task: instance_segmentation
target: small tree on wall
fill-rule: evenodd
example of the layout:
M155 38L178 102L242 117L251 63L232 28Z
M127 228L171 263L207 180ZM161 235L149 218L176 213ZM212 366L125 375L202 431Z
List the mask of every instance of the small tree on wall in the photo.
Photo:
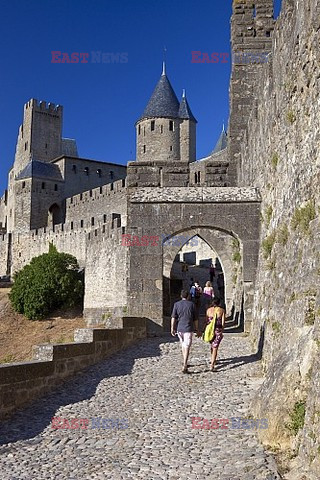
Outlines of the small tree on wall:
M15 311L23 314L28 318L34 320L43 318L55 309L62 307L71 307L77 305L82 301L84 293L84 286L83 273L79 270L79 266L76 258L71 255L64 253L59 253L54 245L50 243L49 248L49 253L43 254L32 259L31 262L14 275L14 283L10 295L10 300Z

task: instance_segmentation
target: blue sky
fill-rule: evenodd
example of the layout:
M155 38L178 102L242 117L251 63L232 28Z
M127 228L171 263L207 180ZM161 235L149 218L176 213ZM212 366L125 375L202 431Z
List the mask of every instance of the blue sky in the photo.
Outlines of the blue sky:
M32 98L64 105L64 119L63 136L77 139L79 155L83 157L124 164L135 158L135 133L134 124L141 114L160 76L164 45L166 49L167 74L179 99L184 87L191 108L198 121L197 136L197 159L205 156L212 150L221 130L222 122L228 119L228 94L231 63L191 63L191 52L197 50L203 52L230 52L230 32L231 0L216 2L208 0L83 0L0 0L1 14L0 22L2 39L1 46L0 97L2 112L2 126L0 130L0 192L6 187L8 170L13 162L18 128L22 121L23 104ZM52 63L52 51L89 53L88 63ZM125 53L126 63L92 63L92 51L106 53ZM279 12L281 0L275 0L276 16Z

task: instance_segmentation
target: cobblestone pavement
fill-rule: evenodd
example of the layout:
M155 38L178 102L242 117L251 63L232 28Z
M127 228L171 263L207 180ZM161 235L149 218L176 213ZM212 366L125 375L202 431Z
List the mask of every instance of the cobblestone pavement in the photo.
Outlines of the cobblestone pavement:
M122 352L74 377L68 383L1 425L0 444L0 480L49 480L116 479L178 480L182 479L247 480L280 480L273 457L264 451L255 436L254 430L220 429L192 429L191 417L218 418L245 417L250 399L261 381L259 375L259 364L251 353L248 339L232 334L226 334L220 349L220 359L217 372L213 373L208 370L208 346L199 339L194 340L190 361L191 374L183 375L181 371L181 354L178 342L167 338L146 339ZM88 429L52 429L51 417L89 419ZM127 419L129 428L92 428L92 418Z

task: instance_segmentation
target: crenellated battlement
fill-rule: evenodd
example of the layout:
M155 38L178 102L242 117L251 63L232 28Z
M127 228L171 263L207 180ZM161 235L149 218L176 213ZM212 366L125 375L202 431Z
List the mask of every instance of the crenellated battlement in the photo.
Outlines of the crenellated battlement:
M31 99L25 104L24 109L25 111L29 109L32 109L37 110L41 112L54 113L59 114L61 115L63 111L63 106L61 105L56 105L53 103L44 101L39 101L36 99Z
M75 207L77 205L86 203L89 201L99 200L106 196L111 196L126 191L126 179L121 179L123 180L118 180L112 183L109 183L100 187L95 188L73 196L66 199L66 204L67 208Z

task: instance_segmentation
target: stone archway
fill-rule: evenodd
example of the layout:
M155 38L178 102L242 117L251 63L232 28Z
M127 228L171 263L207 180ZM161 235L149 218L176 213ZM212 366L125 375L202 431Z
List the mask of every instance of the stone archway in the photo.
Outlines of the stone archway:
M52 204L54 205L51 205L48 211L48 226L53 228L56 225L62 223L62 211L60 206L56 203Z
M197 238L208 247L207 254L208 264L213 257L220 263L225 285L225 290L224 297L228 317L232 317L238 324L241 313L244 286L243 283L243 262L242 245L238 238L227 232L218 229L206 227L199 227L174 234L163 242L163 313L167 323L173 303L176 299L180 287L186 287L186 280L191 275L179 275L179 272L174 273L174 266L177 261L177 254L178 256L189 238L193 239ZM202 273L198 274L200 284L204 282L204 278L209 279L208 269ZM195 257L200 252L196 245L194 249ZM196 264L201 263L196 259ZM201 273L201 268L196 271ZM200 244L200 249L203 248Z

